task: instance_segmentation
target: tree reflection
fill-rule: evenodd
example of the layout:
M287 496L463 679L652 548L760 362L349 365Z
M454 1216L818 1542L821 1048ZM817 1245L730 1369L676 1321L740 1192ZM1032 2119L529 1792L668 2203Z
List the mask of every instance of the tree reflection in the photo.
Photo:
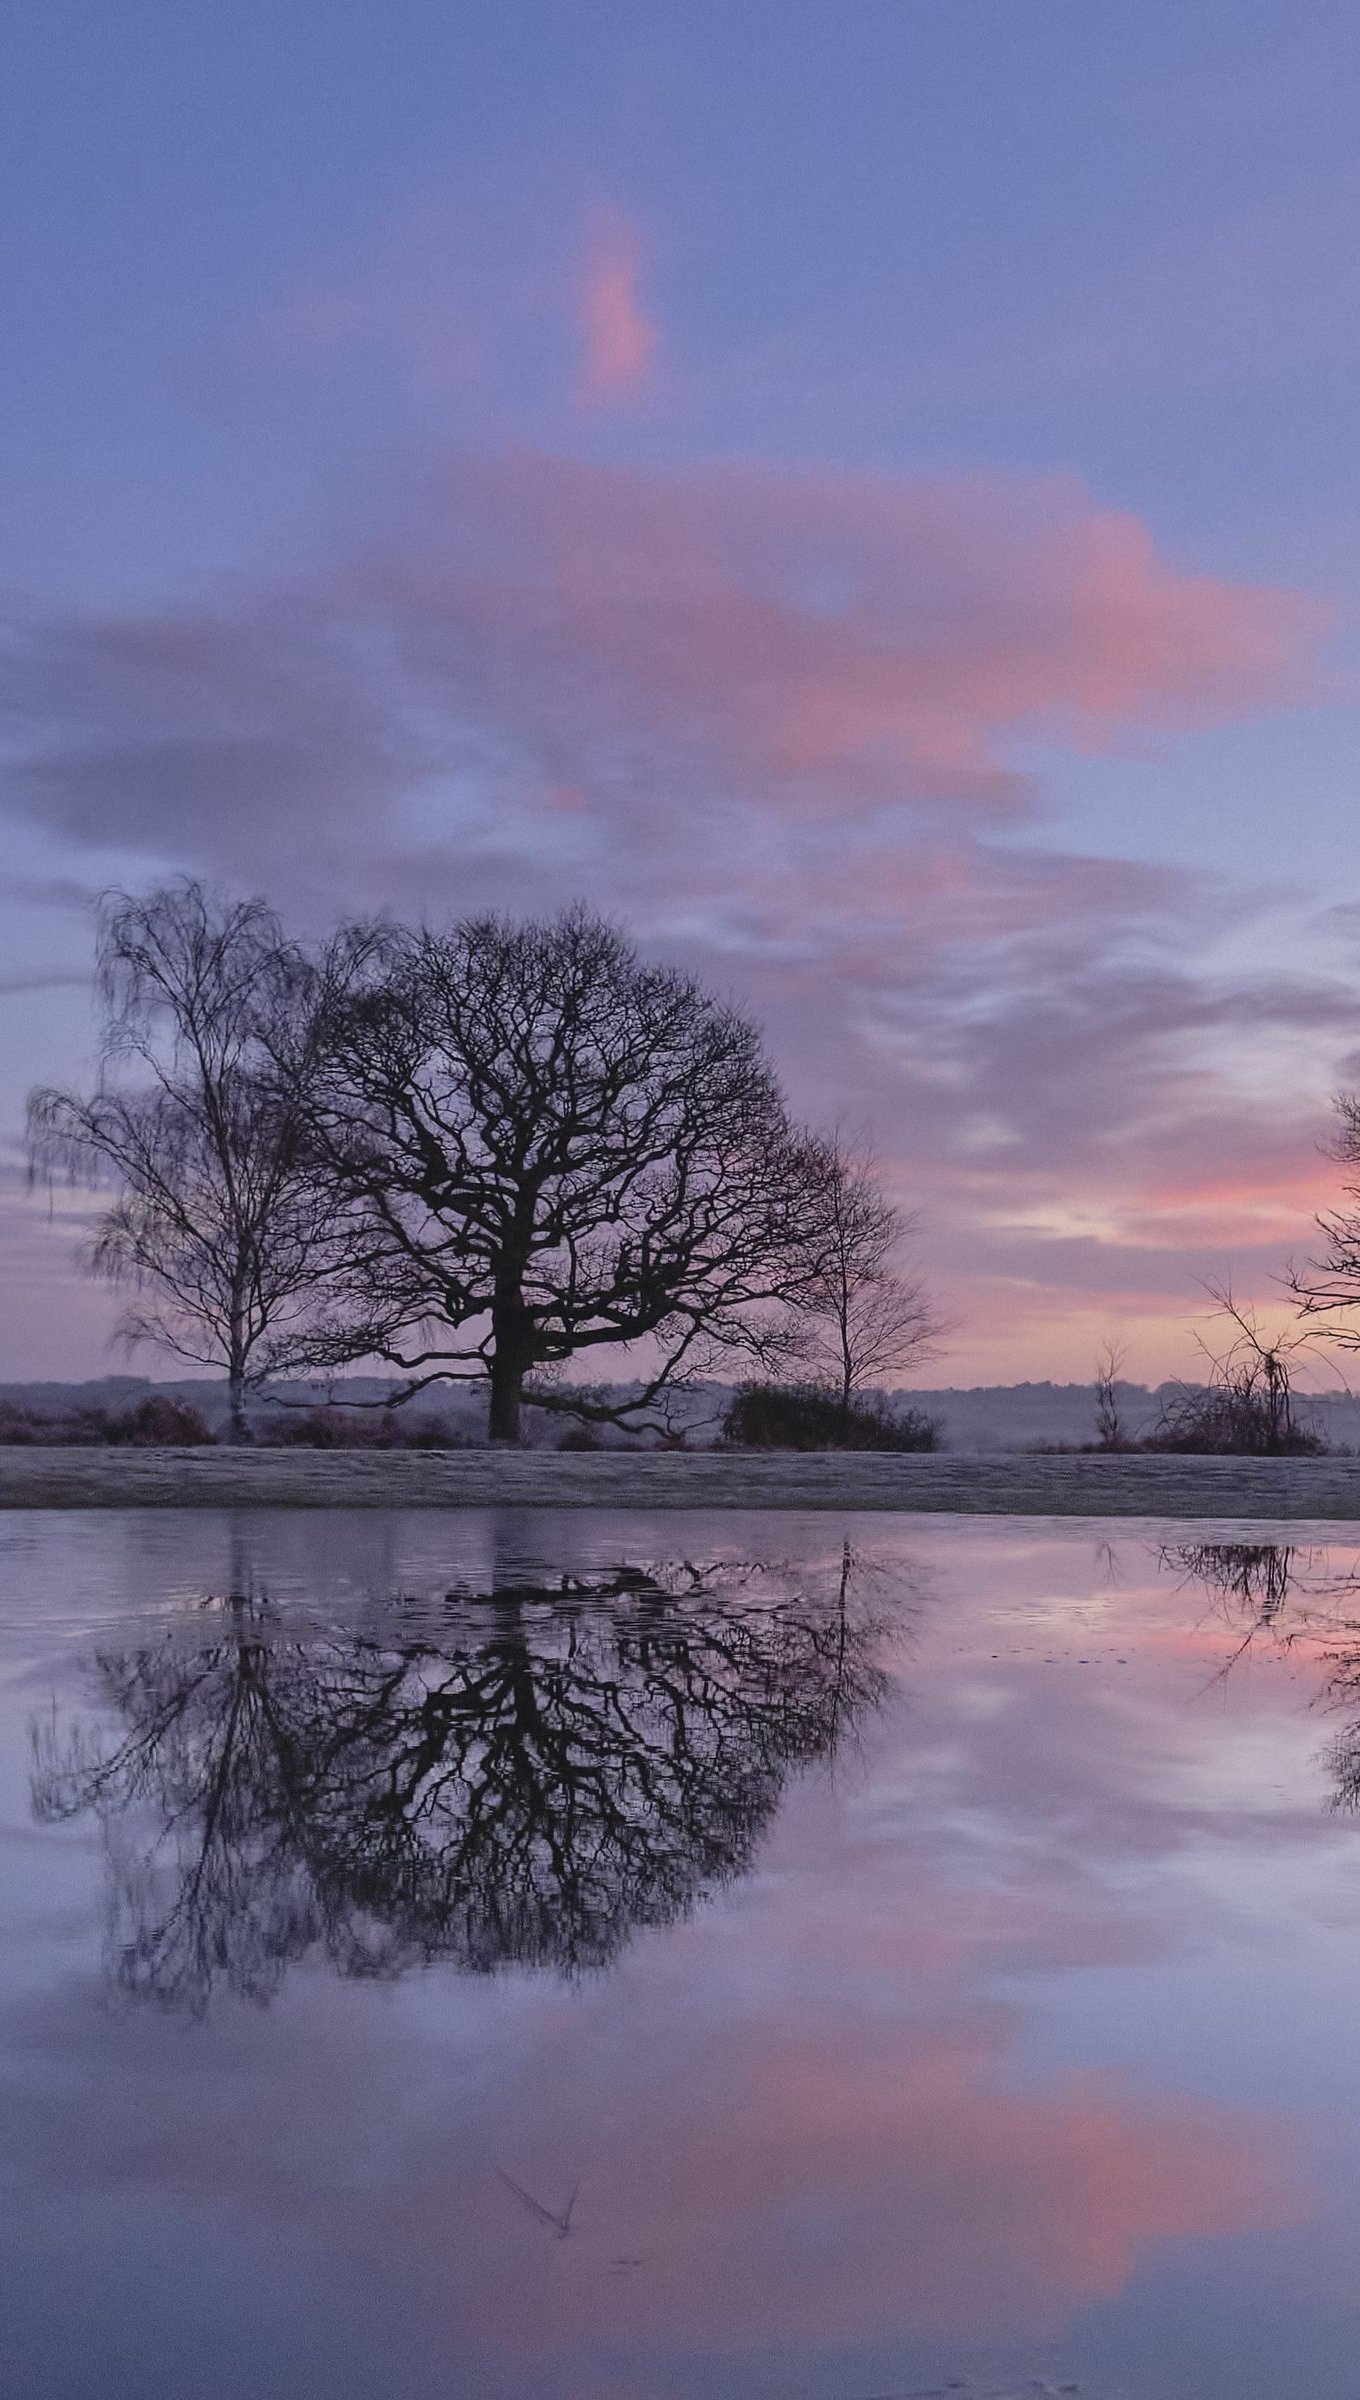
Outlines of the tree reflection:
M1220 1601L1226 1601L1247 1612L1256 1625L1269 1625L1279 1618L1298 1578L1299 1546L1268 1542L1196 1543L1163 1546L1159 1554L1162 1565L1172 1567Z
M45 1822L93 1813L104 1823L111 1869L111 1957L122 1988L201 2011L218 1985L266 2001L292 1961L317 1951L345 1976L388 1977L441 1958L480 1972L511 1964L577 1972L605 1965L637 1928L668 1924L746 1866L792 1768L828 1757L883 1689L872 1655L876 1631L847 1551L837 1581L819 1597L764 1569L628 1569L562 1586L508 1588L455 1604L440 1627L304 1637L274 1626L267 1603L225 1602L215 1638L187 1647L181 1629L156 1646L99 1658L99 1695L122 1723L115 1745L54 1721L35 1729L34 1806Z
M1226 1678L1248 1652L1263 1640L1278 1649L1301 1652L1322 1671L1321 1702L1330 1709L1354 1708L1360 1699L1360 1623L1345 1607L1360 1596L1360 1573L1336 1571L1326 1549L1305 1543L1206 1543L1163 1545L1158 1561L1204 1591L1234 1626L1238 1637L1217 1678ZM1334 1784L1331 1805L1338 1811L1360 1813L1360 1719L1359 1715L1329 1741L1324 1756Z

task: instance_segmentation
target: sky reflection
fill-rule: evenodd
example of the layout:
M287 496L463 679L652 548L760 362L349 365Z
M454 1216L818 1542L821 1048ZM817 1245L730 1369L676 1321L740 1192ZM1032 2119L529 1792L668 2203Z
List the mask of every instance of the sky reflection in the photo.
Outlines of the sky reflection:
M12 1518L0 1532L3 1737L0 2218L12 2292L0 2363L25 2394L388 2392L613 2400L747 2394L849 2400L944 2387L1008 2394L1033 2378L1115 2400L1258 2400L1351 2393L1359 2237L1356 1839L1345 1779L1360 1623L1353 1548L1247 1537L1167 1545L1145 1531L874 1522L803 1519L403 1519L343 1525ZM215 1889L184 1945L138 1952L137 1933L177 1926L202 1859ZM221 1735L246 1694L252 1730L232 1765ZM157 1771L125 1779L128 1738Z

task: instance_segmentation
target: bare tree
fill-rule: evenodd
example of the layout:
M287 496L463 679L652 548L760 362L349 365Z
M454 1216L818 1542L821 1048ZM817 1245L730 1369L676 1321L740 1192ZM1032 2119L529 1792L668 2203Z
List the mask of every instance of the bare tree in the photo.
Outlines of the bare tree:
M580 1353L647 1342L638 1412L730 1351L769 1357L785 1337L778 1310L807 1268L818 1226L820 1163L813 1145L795 1131L754 1027L679 974L644 964L617 930L578 908L548 922L467 921L441 933L380 927L343 935L318 969L319 1055L290 1077L348 1217L353 1346L384 1356L410 1376L412 1391L437 1378L489 1379L491 1438L517 1440L527 1378L536 1399L586 1415L619 1414L601 1397L543 1380Z
M1119 1381L1124 1361L1124 1351L1114 1340L1107 1340L1097 1360L1095 1382L1097 1436L1100 1448L1120 1451L1127 1447L1127 1436L1119 1408Z
M814 1272L798 1291L797 1303L805 1318L805 1353L833 1379L845 1423L858 1392L934 1354L944 1328L919 1278L903 1270L903 1256L916 1222L885 1197L873 1151L839 1133L821 1147L823 1223Z
M1312 1330L1343 1349L1360 1349L1360 1324L1354 1315L1360 1303L1360 1181L1354 1173L1343 1182L1344 1207L1320 1214L1315 1221L1324 1243L1323 1255L1301 1268L1291 1268L1287 1281L1303 1318L1312 1321ZM1334 1102L1337 1125L1328 1153L1346 1169L1360 1170L1360 1093L1339 1093Z
M105 1016L100 1079L92 1096L42 1088L29 1098L30 1157L34 1174L115 1183L118 1195L99 1221L87 1258L95 1272L146 1295L125 1314L119 1331L128 1342L154 1341L186 1360L226 1370L233 1439L246 1439L246 1397L274 1373L314 1362L321 1285L333 1235L333 1211L304 1158L299 1113L268 1071L264 1031L275 1044L286 1017L295 1058L306 1049L298 1011L306 1001L277 920L261 900L217 904L187 879L139 898L117 893L104 904L99 927L97 985ZM121 1077L130 1064L138 1076L130 1088Z

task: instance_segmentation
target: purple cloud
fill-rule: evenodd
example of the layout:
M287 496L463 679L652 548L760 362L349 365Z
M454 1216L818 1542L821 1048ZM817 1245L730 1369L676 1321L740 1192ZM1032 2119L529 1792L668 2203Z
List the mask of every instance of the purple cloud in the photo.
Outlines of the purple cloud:
M970 1238L972 1275L996 1238L1068 1241L1176 1248L1177 1185L1242 1193L1273 1151L1274 1191L1311 1189L1318 1104L1286 1073L1239 1145L1228 1186L1213 1183L1237 1058L1302 1042L1329 1059L1351 1042L1352 992L1338 979L1208 975L1202 961L1225 915L1225 895L1164 868L1070 855L1036 840L1037 789L1018 761L1037 744L1109 752L1317 696L1326 615L1306 597L1185 574L1160 557L1145 527L1061 477L916 479L723 467L668 474L520 454L434 457L390 480L371 522L337 528L308 572L233 585L153 615L17 622L0 650L9 808L77 847L127 855L131 875L175 862L268 890L312 922L333 908L546 907L583 893L759 1008L802 1108L869 1118L903 1186Z

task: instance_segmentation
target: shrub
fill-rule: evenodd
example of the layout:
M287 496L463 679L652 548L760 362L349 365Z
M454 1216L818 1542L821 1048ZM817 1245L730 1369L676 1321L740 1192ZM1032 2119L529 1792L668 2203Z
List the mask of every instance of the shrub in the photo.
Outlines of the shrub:
M212 1444L215 1437L200 1412L189 1403L168 1395L153 1394L128 1411L110 1416L103 1437L108 1443L118 1445L168 1447L194 1447Z
M320 1405L297 1414L284 1413L270 1425L270 1439L281 1446L299 1446L327 1449L392 1447L392 1436L387 1425L387 1411L381 1418L331 1405Z
M91 1406L73 1408L65 1415L29 1408L13 1402L0 1402L0 1446L126 1446L195 1447L213 1443L215 1437L201 1414L191 1405L167 1395L153 1394L127 1411L115 1413Z
M394 1438L399 1445L414 1450L462 1450L481 1447L470 1433L453 1425L444 1416L429 1416L407 1422L397 1421Z
M734 1447L807 1451L833 1449L903 1452L936 1450L940 1445L940 1424L918 1410L893 1408L882 1398L856 1398L846 1408L836 1390L817 1384L783 1385L748 1382L736 1388L721 1424L721 1441Z
M67 1417L60 1417L13 1402L0 1402L0 1446L94 1446L102 1444L105 1438L105 1425L101 1412L86 1409L74 1411Z
M1163 1404L1159 1423L1140 1445L1146 1450L1166 1453L1265 1456L1314 1456L1326 1453L1327 1443L1315 1430L1297 1420L1287 1402L1283 1408L1269 1394L1248 1384L1240 1375L1203 1389L1188 1388L1170 1395Z
M402 1449L425 1450L461 1449L474 1446L469 1435L453 1427L445 1417L431 1416L405 1420L392 1408L371 1411L326 1404L295 1414L285 1412L270 1425L269 1440L281 1446L303 1446L321 1449Z

